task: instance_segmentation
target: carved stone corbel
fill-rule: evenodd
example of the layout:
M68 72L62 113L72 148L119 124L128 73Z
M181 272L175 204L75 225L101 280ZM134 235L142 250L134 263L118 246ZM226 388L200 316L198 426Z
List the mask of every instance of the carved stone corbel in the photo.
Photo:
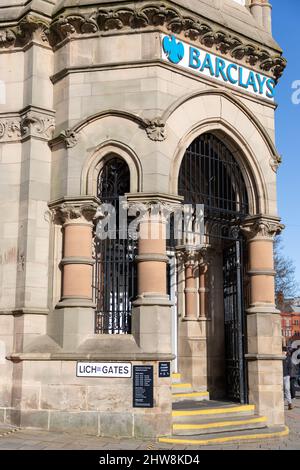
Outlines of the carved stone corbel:
M166 140L167 136L166 129L166 124L160 117L150 120L145 120L145 129L148 136L150 140L157 141L162 141Z

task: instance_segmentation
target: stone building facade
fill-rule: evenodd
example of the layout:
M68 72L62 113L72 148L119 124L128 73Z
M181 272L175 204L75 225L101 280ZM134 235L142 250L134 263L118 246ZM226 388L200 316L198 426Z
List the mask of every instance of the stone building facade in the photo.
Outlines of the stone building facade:
M212 398L227 397L256 405L258 412L267 416L271 425L283 425L282 364L280 316L274 305L273 237L282 229L277 211L276 174L280 161L274 142L274 88L285 67L284 57L271 32L271 6L268 1L204 0L131 1L127 0L2 0L0 7L0 165L1 169L0 254L0 420L19 425L55 430L77 429L106 436L154 436L171 433L171 378L158 377L159 362L167 362L197 389L208 390ZM165 237L166 220L160 209L154 217L150 210L140 223L140 233L147 233L151 225L159 236L130 240L100 241L94 236L102 202L111 202L126 194L130 208L139 202L176 210L186 203L204 204L204 235L201 242L172 242ZM132 407L132 378L93 378L76 376L77 362L117 362L154 366L154 408Z

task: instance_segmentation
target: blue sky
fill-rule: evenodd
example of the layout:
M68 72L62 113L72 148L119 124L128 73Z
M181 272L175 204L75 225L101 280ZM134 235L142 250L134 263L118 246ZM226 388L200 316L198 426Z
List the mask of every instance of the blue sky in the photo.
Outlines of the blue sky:
M284 51L284 55L288 60L288 66L276 89L276 100L279 106L276 112L276 141L279 152L284 159L278 173L278 194L279 212L286 229L283 234L284 246L284 253L294 261L297 271L296 277L300 285L300 152L299 148L300 134L300 104L296 105L292 103L292 95L294 91L292 87L293 82L300 79L299 27L300 9L300 0L271 0L273 7L273 35Z

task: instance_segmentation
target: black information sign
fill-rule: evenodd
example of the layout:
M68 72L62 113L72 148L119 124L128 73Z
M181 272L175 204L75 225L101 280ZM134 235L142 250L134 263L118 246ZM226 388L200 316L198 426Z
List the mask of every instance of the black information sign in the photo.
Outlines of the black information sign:
M133 407L142 408L153 408L153 366L133 366Z
M170 377L170 362L159 362L159 377L162 378L167 377L165 378Z

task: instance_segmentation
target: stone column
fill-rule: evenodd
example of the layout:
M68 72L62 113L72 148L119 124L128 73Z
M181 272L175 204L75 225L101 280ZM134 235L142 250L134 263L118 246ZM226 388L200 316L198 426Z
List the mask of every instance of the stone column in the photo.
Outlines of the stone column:
M247 310L247 333L248 349L246 357L248 365L249 402L256 405L258 414L268 416L269 425L278 425L284 423L282 372L282 342L280 313L275 306L275 300L273 247L274 237L281 231L283 226L279 224L279 219L265 216L257 216L247 220L244 225L244 231L248 239L249 269L248 274L250 278L250 304Z
M262 16L263 24L265 31L271 34L272 34L272 6L269 2L269 0L262 0Z
M67 349L75 347L89 334L94 334L94 310L92 280L94 260L92 256L93 244L93 218L96 212L99 202L96 198L88 197L82 197L78 198L65 198L50 204L49 207L54 212L55 222L62 224L63 246L63 253L61 262L62 276L61 299L55 309L60 311L55 317L56 324L54 329L59 337L59 342L63 347Z
M184 253L185 261L185 314L185 319L197 319L198 315L197 294L197 277L198 268L196 262L196 256L195 252L191 250Z
M260 26L266 31L270 33L272 32L272 17L271 13L272 11L272 7L268 0L251 0L250 6L250 10L252 14Z
M209 291L207 278L208 274L208 267L209 265L207 257L207 249L201 251L201 257L199 265L199 313L200 319L204 319L208 318L208 306L209 302L208 301Z
M181 321L180 328L179 348L180 352L179 359L179 369L185 380L192 383L194 389L201 390L207 390L207 320L205 308L206 298L206 291L204 286L207 269L207 263L204 258L206 251L205 247L199 251L188 250L181 253L181 261L185 266L185 314Z
M128 202L136 207L137 211L143 214L139 224L140 228L138 254L136 260L138 264L138 296L134 304L132 315L132 332L138 345L144 352L156 354L167 354L172 355L172 335L171 308L172 304L167 293L167 268L168 258L166 254L166 232L167 216L178 204L178 198L166 195L141 194L128 194Z
M262 7L261 0L251 0L250 6L249 7L251 12L253 16L256 20L258 24L259 24L262 28L263 24Z

